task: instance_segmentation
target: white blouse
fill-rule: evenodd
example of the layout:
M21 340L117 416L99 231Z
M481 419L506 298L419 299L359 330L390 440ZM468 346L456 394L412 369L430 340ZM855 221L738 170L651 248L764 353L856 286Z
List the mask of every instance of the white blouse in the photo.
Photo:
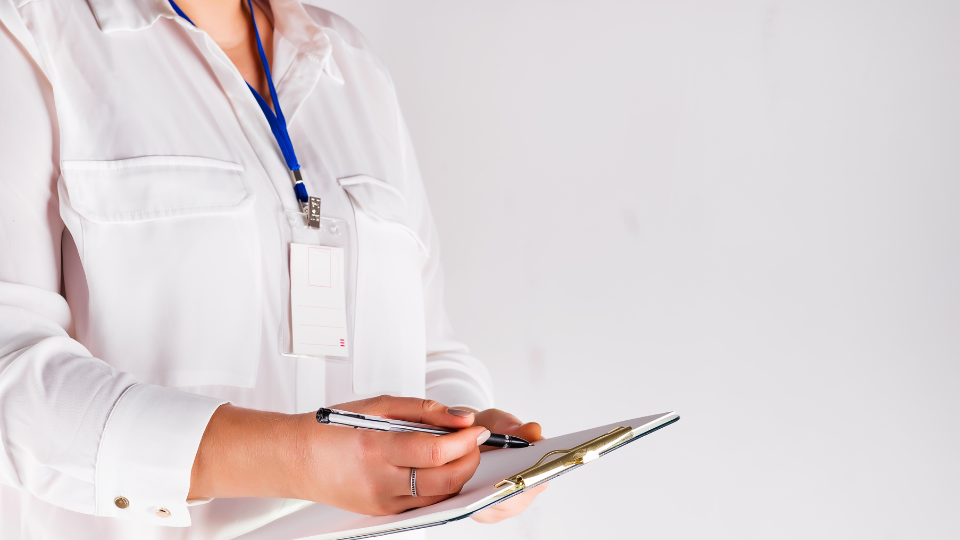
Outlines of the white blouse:
M289 356L290 300L288 245L300 236L290 173L262 112L236 68L207 34L178 17L165 0L0 0L0 269L0 538L227 538L287 513L302 502L266 499L224 499L187 507L192 462L211 413L222 403L292 413L378 394L425 396L453 406L490 407L492 400L488 372L453 336L444 311L437 235L390 76L354 28L335 15L295 0L273 0L267 9L275 25L273 75L310 194L322 198L322 215L343 220L337 243L345 247L348 359L332 360Z

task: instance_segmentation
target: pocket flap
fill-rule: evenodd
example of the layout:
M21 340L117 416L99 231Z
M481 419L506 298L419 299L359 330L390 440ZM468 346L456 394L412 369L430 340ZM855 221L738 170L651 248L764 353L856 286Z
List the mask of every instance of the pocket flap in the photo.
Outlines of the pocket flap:
M358 175L339 179L339 183L350 196L356 208L376 220L400 227L406 230L416 241L425 255L429 258L429 252L410 222L408 208L403 194L394 186L388 183L366 175Z
M61 177L67 190L71 205L79 214L93 222L118 222L141 221L191 214L228 212L247 204L253 199L244 182L242 165L208 158L179 156L149 156L113 161L64 161L61 165Z

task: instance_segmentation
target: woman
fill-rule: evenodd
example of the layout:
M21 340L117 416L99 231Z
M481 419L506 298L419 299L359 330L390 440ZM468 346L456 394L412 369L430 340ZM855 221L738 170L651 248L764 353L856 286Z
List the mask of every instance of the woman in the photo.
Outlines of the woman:
M299 500L318 501L365 514L386 514L436 502L457 492L479 463L478 446L491 430L537 440L541 429L492 408L487 371L453 338L444 314L437 237L390 77L352 26L328 12L290 0L256 4L238 0L33 0L0 0L0 53L4 75L0 83L0 251L0 530L3 538L230 538L298 508ZM346 409L462 429L448 436L375 433L318 425L312 415L318 407L332 402ZM297 245L343 254L325 260L331 305L319 308L303 300L316 284L308 261L306 289L298 289ZM481 513L477 520L492 522L516 514L532 501L532 493ZM330 343L310 344L304 331L342 336ZM328 326L302 310L331 309ZM410 492L411 469L417 468L418 498Z

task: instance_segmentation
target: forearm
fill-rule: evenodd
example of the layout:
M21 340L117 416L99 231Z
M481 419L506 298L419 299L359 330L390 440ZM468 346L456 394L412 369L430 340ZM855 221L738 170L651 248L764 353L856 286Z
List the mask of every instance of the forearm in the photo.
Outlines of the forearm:
M192 468L189 499L200 499L216 497L296 497L299 492L297 468L298 457L297 424L303 421L303 415L291 415L253 410L226 404L217 409L206 428Z

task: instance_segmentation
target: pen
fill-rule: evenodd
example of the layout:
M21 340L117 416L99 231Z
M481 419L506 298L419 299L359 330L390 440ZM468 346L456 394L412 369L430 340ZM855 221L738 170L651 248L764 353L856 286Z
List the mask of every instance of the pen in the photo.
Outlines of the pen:
M384 418L328 408L319 408L316 417L318 422L322 424L343 426L381 431L406 432L420 432L432 434L437 436L451 433L458 430L450 429L429 425ZM491 433L490 437L482 445L503 448L522 448L530 446L529 442L521 438L503 434Z

